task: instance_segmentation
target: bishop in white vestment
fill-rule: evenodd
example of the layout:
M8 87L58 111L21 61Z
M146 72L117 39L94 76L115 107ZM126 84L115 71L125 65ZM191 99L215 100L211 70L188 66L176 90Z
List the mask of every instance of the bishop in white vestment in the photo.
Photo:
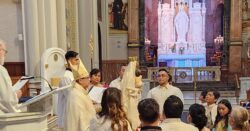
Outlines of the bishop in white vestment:
M69 89L69 92L66 105L65 115L64 124L65 122L64 131L88 131L89 129L89 125L90 121L95 114L95 109L93 104L91 100L87 94L87 89L89 85L89 74L85 68L81 61L78 65L72 65L72 70L74 77L75 81L72 88Z

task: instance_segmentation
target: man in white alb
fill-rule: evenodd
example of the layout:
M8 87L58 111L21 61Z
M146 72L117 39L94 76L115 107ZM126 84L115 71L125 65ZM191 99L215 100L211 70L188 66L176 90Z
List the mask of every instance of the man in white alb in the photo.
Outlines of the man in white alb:
M65 58L67 62L68 67L66 69L64 75L59 84L59 87L62 87L71 84L74 79L74 78L70 64L71 65L77 65L79 62L79 57L77 52L73 51L67 51L66 55L65 53ZM57 123L59 128L63 128L64 126L64 120L65 112L68 90L61 91L63 92L58 93L58 103L57 107L58 115L58 119Z
M160 69L158 73L158 78L159 86L156 87L150 90L147 96L148 98L152 98L156 100L160 106L160 112L162 115L163 109L163 105L165 101L169 96L174 95L178 97L184 102L183 95L183 94L180 89L169 84L170 81L171 83L171 76L166 69Z
M20 110L18 108L18 98L20 98L22 94L21 90L16 91L16 92L12 90L12 82L10 77L7 71L3 66L5 58L6 52L7 54L6 46L4 41L0 40L0 114L9 113L20 112Z
M123 76L126 66L122 66L119 73L119 77L114 80L110 83L109 87L113 87L117 88L121 90L120 85L121 85L121 81L123 77Z

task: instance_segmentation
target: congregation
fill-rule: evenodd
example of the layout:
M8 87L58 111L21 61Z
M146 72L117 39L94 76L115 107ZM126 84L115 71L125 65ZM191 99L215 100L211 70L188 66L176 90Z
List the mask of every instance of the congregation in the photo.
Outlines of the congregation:
M143 86L142 77L138 67L138 62L135 58L131 58L127 66L122 66L118 78L112 81L109 86L105 83L101 83L101 70L97 69L92 69L89 73L79 57L77 52L73 51L69 51L65 54L65 58L68 64L63 77L60 82L60 87L71 84L72 87L58 94L58 127L64 131L151 131L236 131L250 131L249 117L250 109L250 104L248 103L243 106L237 106L233 107L227 99L219 100L220 94L217 90L211 89L202 91L200 98L201 102L192 104L189 109L187 118L188 124L181 120L184 109L184 104L185 100L182 92L179 88L172 85L172 77L168 71L164 69L159 69L157 78L159 85L151 89L148 93L146 99L141 99L141 94ZM0 94L0 114L17 112L21 112L17 108L20 91L14 93L11 89L12 85L7 71L3 66L4 60L7 50L4 41L0 41L0 58L1 62L0 69L0 79L1 83ZM101 103L92 100L88 95L92 88L105 88L102 96Z

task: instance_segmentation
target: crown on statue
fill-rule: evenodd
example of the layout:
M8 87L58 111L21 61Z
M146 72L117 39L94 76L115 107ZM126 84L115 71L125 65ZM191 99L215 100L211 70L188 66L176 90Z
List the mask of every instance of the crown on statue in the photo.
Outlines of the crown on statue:
M128 58L129 62L136 61L138 61L138 57L136 56L132 56L134 57L130 57Z
M77 79L89 77L89 74L82 62L80 58L79 60L79 63L76 65L72 65L70 62L70 64L74 78L74 80L79 80Z

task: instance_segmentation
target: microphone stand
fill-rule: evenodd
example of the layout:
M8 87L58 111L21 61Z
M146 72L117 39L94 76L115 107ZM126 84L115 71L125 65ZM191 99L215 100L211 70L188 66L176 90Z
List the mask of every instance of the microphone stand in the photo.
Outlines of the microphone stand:
M41 76L32 76L30 77L22 78L19 80L27 80L31 79L40 78L40 79L45 81L48 85L50 89L50 91L54 91L53 90L48 80Z
M48 80L41 76L39 76L35 78L40 78L40 79L45 81L48 85L50 89L50 91L53 91L53 89L50 84Z

